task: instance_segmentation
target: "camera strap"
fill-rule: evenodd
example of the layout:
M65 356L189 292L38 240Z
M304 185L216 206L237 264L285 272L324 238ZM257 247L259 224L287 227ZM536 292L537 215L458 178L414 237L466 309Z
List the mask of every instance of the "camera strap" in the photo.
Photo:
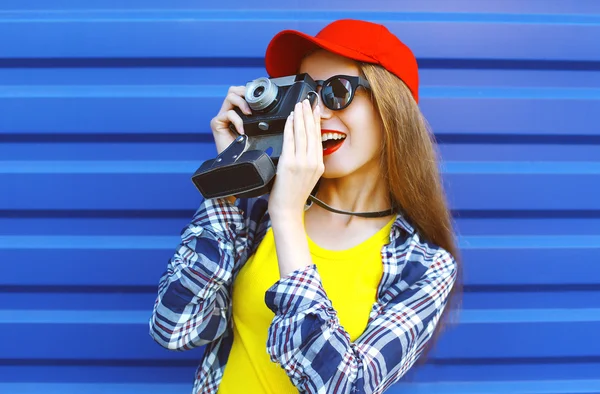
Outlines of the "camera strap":
M312 194L308 197L311 203L313 202L322 208L334 213L342 214L351 215L368 218L377 218L381 217L390 216L397 213L397 210L393 208L388 209L388 210L372 212L352 212L343 210L339 210L332 207L328 205L322 201ZM311 204L309 203L306 208L307 210Z

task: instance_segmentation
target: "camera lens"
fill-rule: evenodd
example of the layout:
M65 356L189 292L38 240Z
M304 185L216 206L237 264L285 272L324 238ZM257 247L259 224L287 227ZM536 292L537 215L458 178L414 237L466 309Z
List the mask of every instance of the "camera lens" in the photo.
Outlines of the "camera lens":
M254 90L253 95L254 97L258 98L265 90L263 86L259 86Z
M269 79L264 77L262 77L249 82L246 86L245 99L253 111L261 111L270 107L273 102L277 99L278 90L278 86Z

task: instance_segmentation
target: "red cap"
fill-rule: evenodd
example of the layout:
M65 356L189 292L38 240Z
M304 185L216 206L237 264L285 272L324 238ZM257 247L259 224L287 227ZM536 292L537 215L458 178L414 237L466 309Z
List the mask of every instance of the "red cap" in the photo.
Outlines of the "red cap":
M326 26L314 37L295 30L284 30L274 36L267 48L265 57L266 69L271 78L292 75L296 73L303 57L314 49L320 48L354 60L370 63L378 64L401 79L409 88L414 98L418 103L418 67L416 59L412 51L383 25L365 21L346 19L333 22Z

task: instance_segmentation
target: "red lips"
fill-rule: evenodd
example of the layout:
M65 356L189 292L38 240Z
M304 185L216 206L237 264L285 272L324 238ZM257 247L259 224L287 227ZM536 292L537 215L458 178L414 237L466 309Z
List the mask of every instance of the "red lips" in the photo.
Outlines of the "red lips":
M331 139L327 141L323 142L323 157L331 154L338 150L341 147L345 140L345 138L335 140ZM345 136L346 134L339 131L338 130L322 129L321 132L322 135L327 134L332 134L343 135Z

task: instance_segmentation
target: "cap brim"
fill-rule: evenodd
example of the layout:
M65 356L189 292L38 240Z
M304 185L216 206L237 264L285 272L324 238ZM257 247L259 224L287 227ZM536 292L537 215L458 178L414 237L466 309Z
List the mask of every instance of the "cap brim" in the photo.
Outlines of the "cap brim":
M265 56L265 67L270 77L279 77L296 74L303 58L312 51L319 48L354 60L372 63L376 62L376 60L359 52L331 42L311 36L295 30L284 30L274 36L267 48Z

